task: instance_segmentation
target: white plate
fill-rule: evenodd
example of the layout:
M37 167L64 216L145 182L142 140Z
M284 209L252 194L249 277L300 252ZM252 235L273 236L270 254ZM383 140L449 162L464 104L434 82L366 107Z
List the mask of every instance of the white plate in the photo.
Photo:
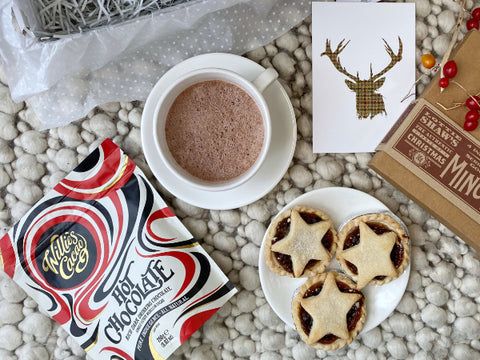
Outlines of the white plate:
M249 80L253 80L265 69L260 65L244 57L223 53L211 53L197 56L186 60L170 69L157 83L148 97L143 112L141 129L143 150L147 161L154 175L165 188L178 198L193 205L203 208L220 210L237 208L252 203L267 194L280 181L290 165L295 148L297 131L295 115L289 97L280 83L276 81L269 86L263 94L268 104L272 120L272 132L271 145L266 158L260 169L250 180L236 188L224 191L212 192L193 188L170 172L158 156L154 141L154 113L156 105L162 93L173 80L192 70L208 67L216 67L233 71L239 73Z
M304 205L320 209L328 215L337 229L348 219L363 213L389 211L387 207L381 202L368 194L354 189L338 187L332 187L315 190L304 194L285 206L280 213L297 205ZM293 294L306 280L306 278L295 279L285 276L280 276L270 270L264 259L264 250L265 236L260 250L259 261L259 271L262 288L268 302L277 315L291 328L295 329L291 313L291 305ZM369 331L378 325L390 315L399 303L406 289L410 272L409 264L404 273L397 279L387 284L380 286L367 286L362 290L366 300L367 317L363 328L362 333ZM341 269L338 261L333 260L327 269Z

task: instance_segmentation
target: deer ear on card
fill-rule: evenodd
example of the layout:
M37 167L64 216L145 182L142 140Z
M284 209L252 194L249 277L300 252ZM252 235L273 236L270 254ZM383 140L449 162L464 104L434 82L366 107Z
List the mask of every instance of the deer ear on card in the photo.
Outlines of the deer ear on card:
M347 80L345 80L345 82L350 90L354 91L355 93L358 89L359 85L357 83Z

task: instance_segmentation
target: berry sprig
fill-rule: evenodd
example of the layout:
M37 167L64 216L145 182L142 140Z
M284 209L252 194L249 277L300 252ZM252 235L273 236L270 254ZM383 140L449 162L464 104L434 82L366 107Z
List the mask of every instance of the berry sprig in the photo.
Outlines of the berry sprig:
M465 11L466 0L463 0L461 6L462 11L460 11L458 17L454 33L451 40L448 48L442 59L440 65L440 69L442 70L441 74L441 78L439 82L440 89L441 93L450 83L450 79L455 76L457 71L457 67L455 63L452 64L448 59L453 49L455 44L457 41L460 30L461 25L463 21L466 10ZM447 63L448 63L446 75L444 69ZM449 77L447 75L452 75L454 72L453 76ZM445 78L448 80L441 80Z
M463 0L462 5L463 11L460 12L457 22L455 31L450 43L449 47L444 56L440 64L436 66L436 61L433 55L429 54L422 55L421 60L423 66L428 69L432 69L432 71L437 71L441 68L441 77L438 84L441 90L442 91L452 83L461 88L467 95L466 101L461 103L454 103L453 107L447 108L438 102L437 104L445 110L452 110L461 107L465 107L468 109L465 115L463 127L466 131L473 131L478 128L480 117L480 93L473 95L468 92L461 84L454 80L454 78L458 71L457 63L453 60L448 60L451 52L457 40L461 24L463 20L464 13L466 12L465 7L466 0ZM466 24L468 30L478 30L480 26L480 7L475 9L470 13L471 17Z
M465 13L469 13L472 17L467 22L466 26L469 31L474 29L478 30L480 26L480 7L476 8L471 12L465 10L466 0L462 0L461 7L462 11L460 11L454 33L450 42L449 46L440 63L437 66L435 57L431 54L422 54L421 61L422 65L427 69L431 69L433 73L434 73L441 69L441 77L438 83L442 93L449 85L458 72L458 67L454 60L448 60L455 44L456 44ZM417 79L407 95L401 100L402 102L412 95L412 90L419 81L426 75L424 74L418 80ZM472 114L470 118L475 117ZM462 85L456 83L460 86Z
M458 71L457 63L453 60L448 60L443 66L442 74L443 76L439 81L440 88L445 88L449 86L450 80L454 78ZM421 58L422 64L425 68L430 69L435 72L440 68L440 65L436 65L436 61L433 55L429 54L424 54Z
M428 69L431 69L436 72L441 68L441 77L439 81L439 85L441 92L450 85L450 80L454 78L458 70L456 63L452 60L448 60L455 44L457 41L461 25L463 21L465 12L468 12L465 8L466 0L463 0L461 6L462 10L459 14L453 35L448 48L441 61L440 64L435 66L436 62L434 56L431 54L423 54L421 60L423 66ZM480 8L476 8L471 12L472 21L468 22L467 27L470 30L479 28L480 14Z
M465 119L463 127L466 131L471 131L476 130L479 124L480 114L480 100L479 93L475 95L470 94L462 85L455 81L452 81L452 83L460 87L468 96L465 102L458 103L454 103L454 106L448 108L439 103L436 104L443 108L443 109L447 111L459 108L460 107L466 107L468 110L465 115Z
M466 131L473 131L478 128L480 116L480 93L472 96L463 86L453 79L456 75L458 71L458 67L454 60L447 60L454 46L457 41L458 35L465 11L469 13L465 8L466 1L463 0L462 7L463 11L460 12L455 31L450 43L449 47L442 60L441 64L436 67L441 69L441 77L439 80L439 86L442 91L452 83L460 87L467 95L467 100L462 103L456 103L452 108L446 108L442 105L438 103L444 110L449 110L464 106L469 110L465 115L463 127ZM467 20L466 25L468 31L474 30L478 30L480 26L480 7L473 10L470 14L471 18ZM435 65L435 59L432 60L426 53L422 58L422 64L427 68L433 68Z

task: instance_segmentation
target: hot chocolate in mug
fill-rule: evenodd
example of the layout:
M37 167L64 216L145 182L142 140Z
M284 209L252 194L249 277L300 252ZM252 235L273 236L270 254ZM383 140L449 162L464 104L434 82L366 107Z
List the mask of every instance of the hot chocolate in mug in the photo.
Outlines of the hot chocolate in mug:
M278 73L271 67L262 72L255 80L251 81L232 71L215 68L205 68L189 72L172 83L162 95L156 107L154 116L155 144L160 157L170 171L185 182L197 188L208 191L221 191L231 189L245 182L253 176L261 166L269 149L271 137L271 119L267 104L262 94L267 87L277 79Z

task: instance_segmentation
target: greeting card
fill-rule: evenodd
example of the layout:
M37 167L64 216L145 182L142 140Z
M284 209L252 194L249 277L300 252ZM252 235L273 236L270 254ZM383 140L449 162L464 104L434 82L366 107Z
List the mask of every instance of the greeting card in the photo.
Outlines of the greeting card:
M313 2L312 6L313 118L313 151L319 153L373 152L375 148L395 122L413 98L402 101L409 92L415 81L415 3L355 3Z

